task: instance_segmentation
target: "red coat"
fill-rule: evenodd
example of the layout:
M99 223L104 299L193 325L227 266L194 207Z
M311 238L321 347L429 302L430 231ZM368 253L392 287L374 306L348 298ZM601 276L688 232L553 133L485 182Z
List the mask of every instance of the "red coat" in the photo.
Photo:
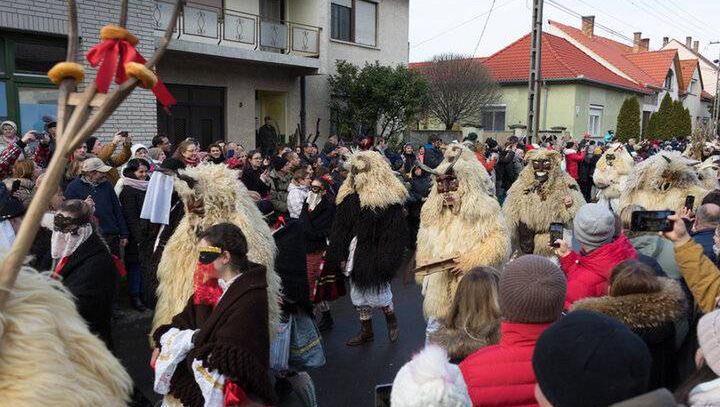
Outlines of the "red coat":
M624 234L613 242L593 251L587 255L582 255L572 250L567 256L560 258L560 265L567 278L567 289L565 305L565 309L569 309L574 302L584 298L593 297L599 297L607 295L609 279L614 266L627 259L637 259L637 252Z
M550 324L525 324L506 322L501 322L501 340L499 344L483 348L466 358L459 366L465 380L473 406L511 406L515 407L538 406L534 394L534 389L536 381L532 365L532 356L537 339L540 335Z
M566 170L571 177L576 180L579 178L578 173L578 169L579 163L583 160L585 156L585 152L579 153L575 152L575 150L567 150L565 155L566 163Z

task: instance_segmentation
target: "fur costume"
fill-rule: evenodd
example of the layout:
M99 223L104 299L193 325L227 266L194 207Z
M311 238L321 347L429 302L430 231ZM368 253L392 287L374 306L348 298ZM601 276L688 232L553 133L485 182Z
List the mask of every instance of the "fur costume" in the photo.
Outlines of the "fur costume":
M86 324L78 313L70 294L60 282L27 267L22 267L5 308L0 313L0 335L2 342L0 349L0 405L18 407L55 406L125 406L130 400L132 381L122 365L111 353L100 339L90 333Z
M152 331L161 325L168 324L175 315L181 312L193 292L193 276L196 268L198 256L198 232L213 225L224 222L230 222L240 227L248 241L248 260L265 266L267 270L269 313L271 338L274 334L280 315L280 295L281 285L280 278L274 270L274 263L276 248L271 232L244 185L238 181L237 171L229 169L226 165L205 164L181 170L175 184L175 189L187 207L202 205L205 213L201 216L188 209L165 247L157 272L159 283L157 292L158 300L155 312Z
M720 182L718 182L718 170L720 170L720 158L717 156L711 156L701 163L696 164L695 167L699 178L706 190L711 191L716 189L720 189Z
M672 210L679 211L684 207L686 196L691 195L695 196L695 210L701 203L703 198L709 191L704 187L690 161L679 153L674 151L659 153L636 165L628 177L627 182L620 199L621 208L631 204L641 205L648 210Z
M598 161L593 176L593 181L599 190L597 196L600 201L609 201L614 211L619 212L620 208L617 207L619 203L619 199L629 174L634 164L633 158L627 151L623 144L619 143L614 143L604 152Z
M528 164L520 173L518 178L509 190L503 208L508 226L511 232L515 249L519 250L521 254L535 254L547 256L552 256L552 250L549 246L549 228L551 223L556 222L563 223L566 229L572 229L572 221L579 208L586 203L576 181L561 168L562 157L559 152L542 148L528 151L525 157ZM545 162L550 167L535 171L534 165ZM572 201L571 207L566 207L564 203L565 197L571 197Z
M419 268L426 264L452 258L457 262L456 266L466 273L476 266L501 266L509 258L511 249L509 232L499 204L491 192L491 181L485 169L470 150L459 145L453 145L446 150L444 161L434 170L439 174L453 173L458 182L457 191L449 193L454 195L452 207L444 202L444 194L439 191L437 177L427 199L422 208L420 226L417 239L416 264ZM424 289L424 311L426 318L444 319L454 298L456 289L462 275L456 276L451 271L441 271L425 275L419 273Z

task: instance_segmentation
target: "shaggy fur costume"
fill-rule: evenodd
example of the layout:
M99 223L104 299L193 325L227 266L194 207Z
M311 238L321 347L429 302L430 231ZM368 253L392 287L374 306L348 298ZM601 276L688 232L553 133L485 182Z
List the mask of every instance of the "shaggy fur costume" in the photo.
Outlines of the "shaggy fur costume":
M572 229L572 221L580 206L586 203L576 181L561 168L562 157L559 152L545 149L534 149L527 152L525 158L529 164L521 171L518 178L509 190L503 208L515 248L519 250L524 236L535 236L528 244L532 241L534 254L546 256L552 256L552 250L549 246L549 231L550 223L556 222L563 223L566 229ZM536 179L531 161L546 159L551 161L551 168L548 172L548 180L541 184ZM570 207L565 207L564 198L570 196L573 202Z
M340 270L340 263L348 259L350 242L357 236L357 243L351 276L353 284L362 291L371 291L379 289L391 280L402 263L408 236L407 223L404 218L403 205L408 195L406 188L394 175L389 165L379 153L372 151L353 152L346 164L351 172L340 188L337 197L337 208L331 232L325 267L336 275Z
M698 177L706 190L711 191L716 189L720 189L720 182L718 182L718 171L720 167L717 163L719 159L718 156L711 156L701 163L698 163L695 167L698 174Z
M691 195L695 196L695 210L700 205L705 195L709 192L698 178L697 173L687 158L683 156L678 152L661 152L636 165L628 177L626 185L620 200L621 209L630 204L640 205L649 210L672 210L679 211L684 207L686 196Z
M497 344L500 340L500 321L496 323L485 327L481 330L471 332L466 329L451 329L444 327L429 335L429 341L440 346L446 350L450 358L452 363L458 363L478 350L487 346Z
M620 210L616 207L619 201L620 196L626 182L627 177L634 165L634 161L631 155L627 151L623 144L616 143L611 145L602 155L598 161L593 176L593 180L595 184L599 189L598 196L598 200L610 201L613 205L615 210ZM607 154L614 154L614 160L611 160L611 165L608 165Z
M229 222L239 226L248 241L248 260L265 266L267 270L269 313L271 338L274 334L280 315L280 299L281 281L274 268L276 248L271 232L244 185L238 181L237 171L231 170L226 165L205 164L180 171L180 176L175 183L175 189L186 205L202 200L205 212L202 217L188 210L166 245L158 269L158 300L155 312L152 331L161 325L168 324L175 315L181 312L193 292L193 278L199 254L198 249L198 233L213 225L224 222Z
M78 313L70 294L60 282L27 267L22 267L7 303L0 313L0 391L2 398L0 405L18 407L55 406L125 406L129 402L132 389L132 381L122 365L111 353L100 339L91 334L85 322Z
M456 257L458 267L465 273L475 267L484 266L500 266L509 259L511 248L509 231L497 200L491 193L492 183L488 174L472 152L465 147L454 145L447 149L443 162L435 170L443 175L450 165L454 162L453 171L458 181L457 199L453 208L444 205L442 194L438 193L436 181L422 208L420 226L417 239L416 264L419 267L426 264ZM431 273L423 278L424 294L424 311L426 318L444 319L454 298L456 289L462 275L456 276L448 271Z

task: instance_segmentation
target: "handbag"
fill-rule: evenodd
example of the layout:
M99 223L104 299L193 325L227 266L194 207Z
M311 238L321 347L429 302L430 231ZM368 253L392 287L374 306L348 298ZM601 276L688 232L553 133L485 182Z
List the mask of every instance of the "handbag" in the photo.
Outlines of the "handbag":
M293 316L290 314L288 321L279 323L277 333L273 339L270 346L270 368L279 371L288 370L288 366L290 347L291 335L291 331L293 324Z
M290 342L290 354L289 365L294 369L302 371L306 368L322 367L326 362L325 354L322 344L320 333L313 319L305 313L300 312L294 316L294 322L291 329Z

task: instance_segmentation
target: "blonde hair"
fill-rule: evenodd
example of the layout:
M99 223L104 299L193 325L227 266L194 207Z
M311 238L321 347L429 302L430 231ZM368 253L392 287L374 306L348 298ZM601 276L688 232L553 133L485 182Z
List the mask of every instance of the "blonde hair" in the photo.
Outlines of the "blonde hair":
M33 161L29 159L24 159L16 162L13 167L13 178L19 178L32 179L35 168L35 165Z
M472 269L462 277L458 285L445 325L449 329L464 329L468 332L486 331L488 326L497 325L501 316L498 298L499 272L491 267L478 267Z
M633 212L642 211L647 210L642 206L634 204L631 204L626 206L621 210L620 215L620 219L622 224L622 228L626 237L630 238L638 236L643 233L633 232L631 230L631 221Z

